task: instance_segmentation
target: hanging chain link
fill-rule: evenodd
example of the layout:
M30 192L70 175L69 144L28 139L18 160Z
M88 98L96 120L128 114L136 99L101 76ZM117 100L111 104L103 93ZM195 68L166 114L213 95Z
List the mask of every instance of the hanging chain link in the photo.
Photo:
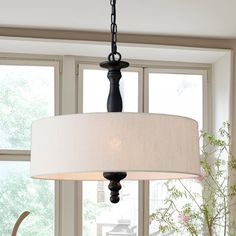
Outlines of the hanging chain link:
M116 0L110 0L110 4L112 8L111 17L111 32L112 36L111 41L111 52L108 57L108 60L111 61L120 61L121 59L121 55L118 51L117 53L117 32L116 15Z

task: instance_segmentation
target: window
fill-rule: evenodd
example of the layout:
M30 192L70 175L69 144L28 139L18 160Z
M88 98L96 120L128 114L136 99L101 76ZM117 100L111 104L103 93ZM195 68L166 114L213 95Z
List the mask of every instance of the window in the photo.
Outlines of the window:
M35 120L54 114L54 71L53 67L18 66L11 65L0 65L0 98L1 102L0 107L1 114L0 119L0 148L2 149L29 150L30 146L30 135L31 123Z
M83 182L82 193L83 199L82 203L83 207L83 236L97 235L98 236L123 235L142 236L153 235L158 235L156 226L154 222L149 225L149 215L157 211L163 204L167 194L165 183L167 181L150 181L150 183L141 180L139 185L137 181L123 181L123 188L121 192L121 201L118 206L110 204L109 199L109 192L107 188L107 183L102 181L92 181L88 182ZM174 69L158 69L146 68L134 69L130 68L129 71L125 70L120 84L120 88L124 105L123 111L128 112L144 112L171 114L176 115L185 116L198 120L200 129L205 128L205 121L203 118L203 113L206 109L206 78L205 71L198 70ZM80 65L79 95L79 102L83 112L106 112L106 105L109 88L109 83L106 77L107 71L102 70L95 66L84 65ZM202 187L196 183L189 182L189 186L195 186L201 195ZM176 203L181 206L182 202ZM176 213L176 219L179 219Z
M176 70L175 72L167 71L150 70L147 72L148 86L148 101L149 112L154 113L170 114L184 116L192 118L198 121L199 129L203 130L203 93L204 75L200 72L188 71L188 74ZM165 206L165 202L167 195L166 181L150 181L150 185L149 208L150 214L156 213ZM201 185L192 180L183 180L186 186L194 188L201 196L202 189ZM149 235L158 235L157 222L153 221L149 229ZM188 202L191 204L191 199L187 199L183 202L177 200L175 204L181 209L182 206ZM173 181L168 185L181 189L181 184L177 181ZM175 216L176 220L182 220L180 213L175 212ZM181 235L185 234L187 232L182 232Z
M110 192L108 189L108 181L88 181L90 182L83 181L83 236L92 236L90 235L104 236L119 235L119 233L126 232L133 236L138 235L138 181L122 181L122 189L120 195L121 200L119 204L111 204L109 200ZM85 66L80 70L83 74L83 112L107 112L106 103L109 90L109 82L107 78L107 71L97 69L97 67ZM131 68L129 71L124 71L120 85L120 89L123 101L123 110L127 112L138 112L138 95L139 73Z
M31 63L26 62L21 64L19 61L15 64L0 64L0 145L0 192L1 196L0 201L0 235L10 235L17 218L25 211L29 211L30 215L26 219L19 230L18 235L52 236L54 233L54 181L44 181L34 180L30 178L29 165L29 156L31 132L31 126L32 122L41 118L51 116L55 114L55 93L54 89L55 85L55 63L47 63L50 65L43 65L43 63Z
M77 105L80 112L106 112L107 97L109 89L109 83L107 77L107 71L101 69L97 66L80 64L79 69L78 91L73 91L77 82L73 76L74 64L75 60L68 56L66 60L70 64L67 71L62 73L62 88L59 100L59 68L58 63L50 62L19 62L6 65L0 61L0 184L0 235L10 235L14 224L19 215L26 210L31 212L20 228L19 235L50 236L64 234L71 235L65 228L74 224L69 216L74 209L77 218L82 219L82 236L112 236L117 235L141 236L156 235L155 224L149 224L149 215L154 212L162 205L166 195L164 181L122 181L121 200L118 205L111 204L109 200L110 193L107 187L108 181L84 181L79 191L78 205L82 205L82 210L76 212L74 203L68 204L69 199L73 199L71 185L67 187L64 182L59 184L60 188L58 194L61 198L56 204L62 214L58 217L55 213L55 190L54 182L34 180L29 177L30 126L33 121L59 113L58 109L61 108L61 113L75 113ZM188 116L198 120L201 128L205 128L206 104L206 77L203 71L199 70L166 69L140 68L133 67L123 70L120 88L123 101L123 112L140 112L165 113ZM55 230L54 225L55 218L63 223L62 229ZM78 101L76 96L76 92L78 92ZM63 102L58 106L59 101ZM69 189L69 194L65 193ZM201 187L197 188L201 191Z

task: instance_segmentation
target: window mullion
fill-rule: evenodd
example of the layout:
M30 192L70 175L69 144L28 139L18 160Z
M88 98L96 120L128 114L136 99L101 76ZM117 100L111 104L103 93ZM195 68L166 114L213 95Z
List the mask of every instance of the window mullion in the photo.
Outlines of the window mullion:
M0 150L0 161L30 161L30 151L24 150Z
M138 235L141 236L148 236L149 234L149 181L139 181L139 206L138 204L139 209L139 213L138 228Z
M77 228L78 221L77 208L78 195L77 188L77 183L74 181L60 181L60 187L59 192L60 192L59 196L60 208L59 222L61 223L60 228L59 236L69 235L72 236L81 236L77 232L76 228ZM77 96L76 89L76 62L74 56L63 56L63 66L61 82L62 86L61 87L61 98L60 96L61 104L61 114L73 114L77 112L76 103Z
M142 229L143 229L142 235L145 236L149 236L149 182L150 181L146 180L144 181L143 182L143 197L143 207L142 211L143 215ZM148 100L149 96L148 85L148 72L149 72L148 68L143 68L143 112L147 113L148 111Z

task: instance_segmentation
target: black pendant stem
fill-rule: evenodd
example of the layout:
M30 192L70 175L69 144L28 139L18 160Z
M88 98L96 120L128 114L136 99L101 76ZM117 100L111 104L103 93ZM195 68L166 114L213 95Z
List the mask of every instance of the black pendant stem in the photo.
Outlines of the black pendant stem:
M108 74L107 76L110 82L110 89L107 102L107 108L108 112L122 112L122 98L120 92L119 86L119 82L122 76L121 73L121 69L123 68L127 68L129 65L129 63L124 61L108 61L100 63L100 67L108 69ZM126 177L128 173L124 172L104 172L103 175L106 179L110 181L108 188L109 188L111 192L110 201L113 203L118 203L120 199L119 196L119 192L122 187L120 183L120 181Z
M107 111L110 112L122 112L122 106L123 108L122 102L122 98L120 92L119 86L119 82L122 76L121 74L121 70L122 68L126 68L130 65L129 64L128 62L120 61L108 61L100 63L100 67L108 69L108 73L107 76L110 82L110 89L107 102Z

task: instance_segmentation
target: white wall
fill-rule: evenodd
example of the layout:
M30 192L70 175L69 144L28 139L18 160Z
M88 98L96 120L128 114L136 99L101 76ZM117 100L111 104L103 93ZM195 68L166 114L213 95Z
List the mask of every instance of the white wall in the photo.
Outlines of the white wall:
M212 71L212 130L215 134L222 125L222 122L226 121L230 122L231 126L232 138L235 140L236 135L235 128L236 123L234 121L236 117L235 111L234 106L235 108L235 102L236 97L234 87L235 87L234 70L234 56L232 52L228 53L217 61L217 62L213 64ZM229 200L228 204L230 205L234 202L234 205L230 207L231 214L230 215L230 223L234 222L236 218L236 209L235 202L236 198L232 199L227 199ZM229 185L235 184L236 180L236 175L229 171ZM232 151L235 156L235 148L236 146L235 141L232 141L233 148ZM233 230L232 235L235 235L235 230Z
M212 132L217 132L220 127L221 127L223 122L226 121L230 122L230 110L231 98L232 78L232 74L231 70L232 62L232 56L230 52L229 52L215 62L212 66L212 97L211 95L212 103L212 114L209 115L212 117L211 128Z

